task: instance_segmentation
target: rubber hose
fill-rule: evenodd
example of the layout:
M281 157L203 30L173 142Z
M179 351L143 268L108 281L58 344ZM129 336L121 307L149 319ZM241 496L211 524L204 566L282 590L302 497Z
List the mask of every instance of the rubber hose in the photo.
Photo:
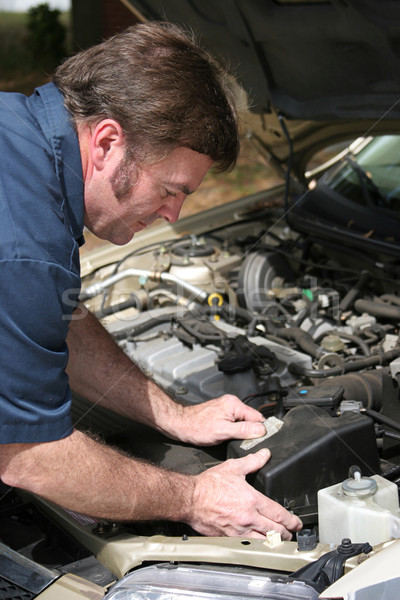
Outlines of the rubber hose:
M385 318L391 320L400 321L400 307L387 304L383 302L366 300L362 299L357 299L354 304L354 308L360 313L367 313L371 315L380 317Z
M156 326L171 322L175 317L175 313L170 314L156 318L150 319L130 329L128 334L128 338L138 336L149 331ZM127 335L125 331L120 331L113 334L116 340L125 339Z
M341 301L339 307L340 311L343 312L349 309L353 304L357 297L368 281L370 277L369 271L363 270L357 282L349 291Z
M290 372L296 375L307 377L312 379L317 378L325 378L338 375L343 375L350 372L357 371L373 366L385 364L400 356L400 349L395 349L381 354L377 354L367 357L349 362L336 367L318 370L316 369L307 369L296 363L291 363L288 368Z
M383 436L388 438L393 439L397 441L400 441L400 431L397 433L384 429L381 433Z
M400 297L397 296L393 294L385 294L381 296L380 295L379 300L385 303L392 304L396 304L394 305L400 306Z
M382 414L370 409L365 409L364 414L370 417L375 421L381 424L385 425L394 429L397 431L400 431L400 423Z
M300 328L294 327L287 328L277 329L272 329L271 332L277 337L294 341L304 352L314 357L315 358L319 358L322 354L322 349L315 344L311 336Z
M118 313L118 312L126 310L129 308L136 308L140 307L140 300L135 296L128 300L114 305L109 306L99 310L94 313L96 318L100 319L107 316Z

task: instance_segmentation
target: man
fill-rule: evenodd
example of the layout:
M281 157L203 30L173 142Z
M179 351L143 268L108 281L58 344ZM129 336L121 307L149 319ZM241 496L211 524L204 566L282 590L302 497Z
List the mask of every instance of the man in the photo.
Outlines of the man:
M186 196L196 190L211 165L221 170L234 166L239 148L235 97L226 73L180 29L167 24L141 24L71 58L57 69L54 82L36 90L30 98L13 94L0 94L0 135L2 151L0 200L2 289L1 302L0 465L2 480L9 485L24 488L75 511L113 520L166 519L188 523L201 534L264 537L266 531L276 529L287 540L301 525L299 519L249 486L244 476L263 467L270 455L266 450L217 466L195 477L170 472L124 455L73 428L70 415L70 386L88 399L175 438L193 444L214 444L227 439L257 437L264 433L261 414L229 395L197 406L181 407L143 376L92 315L71 314L71 290L79 290L79 247L84 223L95 235L121 245L158 217L174 223Z

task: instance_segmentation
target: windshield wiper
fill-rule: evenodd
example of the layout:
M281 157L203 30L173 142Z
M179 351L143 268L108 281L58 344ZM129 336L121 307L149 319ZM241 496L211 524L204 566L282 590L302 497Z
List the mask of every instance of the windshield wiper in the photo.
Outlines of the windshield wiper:
M361 167L357 161L350 156L345 156L344 161L351 166L351 167L358 176L365 201L367 206L373 208L380 205L384 204L385 200L381 193L379 189L373 181L370 175ZM371 195L371 190L378 199L378 203L375 203Z

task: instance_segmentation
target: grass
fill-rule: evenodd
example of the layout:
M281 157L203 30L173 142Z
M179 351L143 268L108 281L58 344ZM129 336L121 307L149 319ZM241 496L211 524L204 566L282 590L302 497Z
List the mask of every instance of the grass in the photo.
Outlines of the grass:
M26 31L25 24L26 15L23 13L12 13L2 12L0 15L0 37L1 41L0 48L0 59L1 73L2 77L6 77L12 74L17 70L24 69L29 58L25 46Z

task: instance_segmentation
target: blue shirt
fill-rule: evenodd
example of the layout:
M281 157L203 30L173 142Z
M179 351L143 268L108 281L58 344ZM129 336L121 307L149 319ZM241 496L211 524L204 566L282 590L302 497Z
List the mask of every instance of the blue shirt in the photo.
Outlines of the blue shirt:
M83 230L83 191L82 168L77 136L59 90L53 83L38 88L30 98L20 94L0 93L0 443L53 441L69 435L72 431L70 412L70 391L65 370L68 359L66 340L70 318L80 291L79 247Z

